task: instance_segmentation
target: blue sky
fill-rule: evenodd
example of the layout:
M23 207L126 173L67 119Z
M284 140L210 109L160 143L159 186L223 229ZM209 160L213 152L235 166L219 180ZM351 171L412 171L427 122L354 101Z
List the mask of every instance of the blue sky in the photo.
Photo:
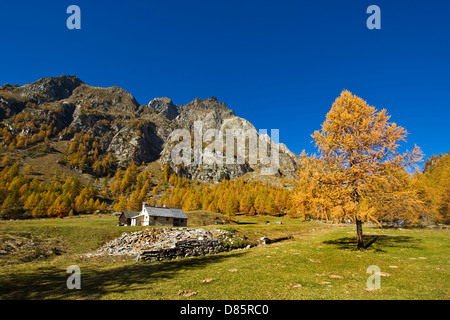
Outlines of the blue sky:
M316 151L310 135L321 126L333 102L343 89L347 89L379 108L387 108L392 120L410 131L405 147L412 149L414 143L418 144L427 156L450 151L449 119L450 115L450 2L441 0L401 1L370 0L294 1L248 1L244 0L210 1L100 1L48 1L1 2L0 83L25 84L43 77L74 74L90 85L103 87L116 85L124 88L134 95L140 104L148 103L152 98L168 96L177 104L185 104L197 97L204 98L215 96L234 110L236 114L251 121L257 129L280 129L280 139L295 153ZM67 30L67 7L73 3L81 8L81 30ZM373 3L381 8L381 30L368 30L366 8Z

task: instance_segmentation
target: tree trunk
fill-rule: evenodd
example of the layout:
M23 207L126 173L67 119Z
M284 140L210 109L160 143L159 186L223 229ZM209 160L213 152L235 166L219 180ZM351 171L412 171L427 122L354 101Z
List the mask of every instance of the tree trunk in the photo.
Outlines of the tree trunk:
M364 249L363 235L362 230L362 221L358 218L358 214L356 217L357 241L357 249L361 250ZM352 194L356 209L359 211L359 195L357 187L356 189L355 187L352 193Z
M364 249L364 245L362 229L362 221L358 219L356 219L357 237L357 249L361 250Z

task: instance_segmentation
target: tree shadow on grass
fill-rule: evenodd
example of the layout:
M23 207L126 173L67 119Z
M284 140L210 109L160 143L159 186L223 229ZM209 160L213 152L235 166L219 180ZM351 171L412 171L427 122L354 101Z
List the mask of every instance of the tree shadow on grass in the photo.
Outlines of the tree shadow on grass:
M94 264L80 265L81 273L81 290L68 290L66 283L69 276L64 268L52 266L10 274L0 278L0 300L20 300L66 299L96 299L110 293L124 294L143 287L149 288L149 299L154 299L156 294L151 292L152 285L180 275L191 270L206 268L211 264L220 262L226 259L243 255L246 252L237 252L239 253L210 255L199 257L157 262L153 263L145 262L140 262L130 265L122 265L118 267ZM130 284L136 287L134 289L130 288Z
M419 239L408 236L398 236L376 235L363 235L364 245L364 249L371 249L377 251L385 252L384 248L390 247L405 248L418 248L421 240ZM338 249L349 250L357 250L357 241L356 237L345 237L334 240L325 241L322 243L336 246Z
M233 221L234 224L241 225L254 225L258 223L254 222L247 222Z

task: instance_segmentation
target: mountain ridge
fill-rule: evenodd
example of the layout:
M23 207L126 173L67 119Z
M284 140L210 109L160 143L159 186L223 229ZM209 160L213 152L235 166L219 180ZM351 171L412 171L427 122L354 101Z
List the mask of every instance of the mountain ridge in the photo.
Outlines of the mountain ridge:
M74 75L43 78L21 86L7 84L0 86L0 145L11 151L15 149L23 150L40 143L65 141L68 149L61 162L73 169L101 176L109 175L118 167L125 167L132 161L138 164L148 164L156 161L162 166L168 162L180 174L192 179L216 182L224 176L234 179L250 172L261 173L261 166L247 163L227 165L201 166L192 165L181 168L172 163L170 153L174 145L170 140L170 136L176 129L188 129L192 134L195 121L202 121L203 130L212 129L242 129L256 131L255 127L247 120L237 116L224 102L220 102L215 96L204 99L196 98L185 105L176 105L169 97L155 98L147 104L140 105L132 94L126 90L116 86L104 88L90 86ZM279 144L280 152L280 168L276 174L281 177L295 178L296 172L301 166L301 157L293 153L283 144ZM276 145L269 139L269 149Z

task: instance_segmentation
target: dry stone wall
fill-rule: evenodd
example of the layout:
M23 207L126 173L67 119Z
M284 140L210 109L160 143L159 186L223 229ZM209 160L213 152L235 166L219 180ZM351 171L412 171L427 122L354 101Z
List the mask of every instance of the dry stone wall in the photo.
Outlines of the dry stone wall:
M165 249L144 251L139 255L139 259L152 262L155 261L176 259L182 257L197 256L201 256L209 254L215 254L226 250L221 241L219 240L184 240L176 243L174 247Z

